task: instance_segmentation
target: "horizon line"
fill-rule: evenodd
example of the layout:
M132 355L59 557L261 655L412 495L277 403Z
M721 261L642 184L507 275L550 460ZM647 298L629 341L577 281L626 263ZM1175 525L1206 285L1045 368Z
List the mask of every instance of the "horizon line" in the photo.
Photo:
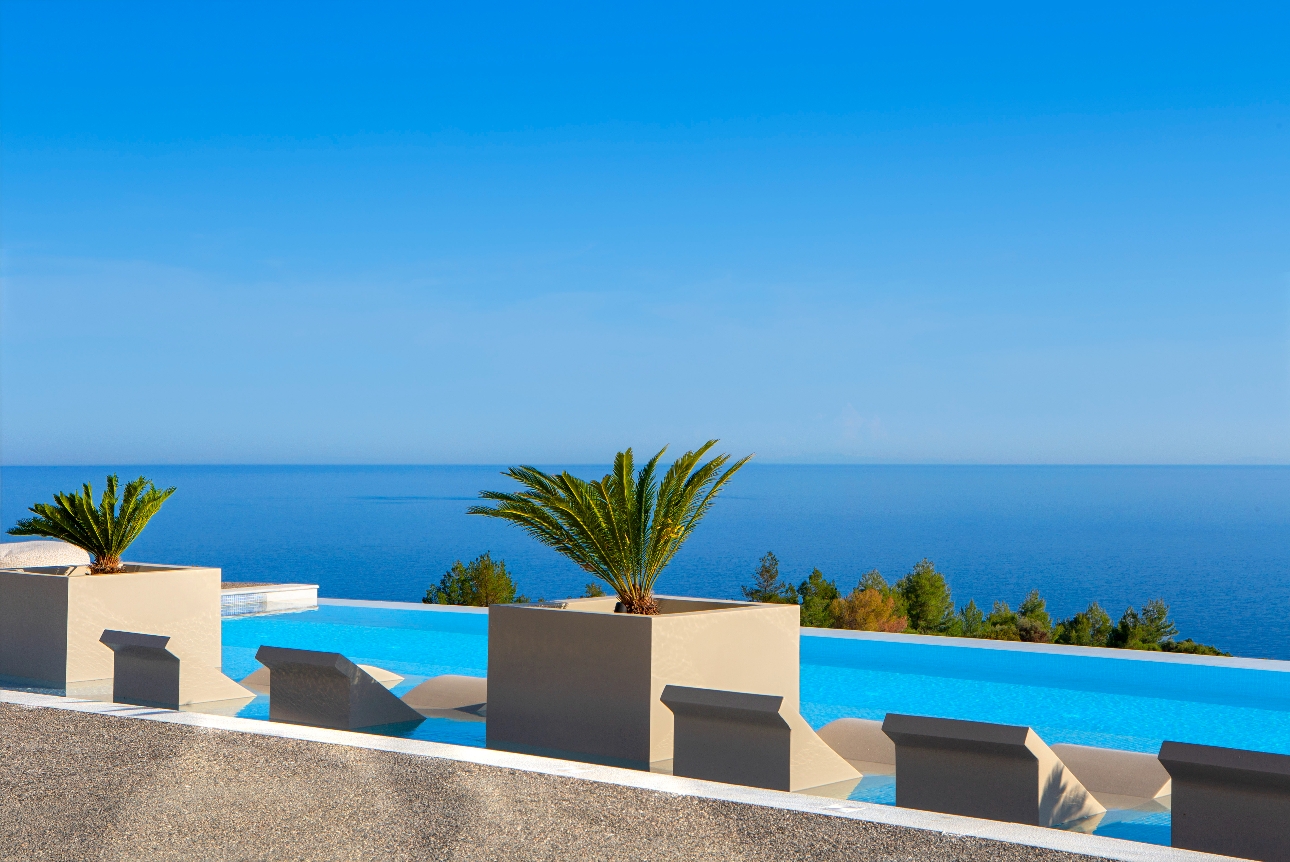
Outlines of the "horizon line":
M198 462L138 462L35 464L0 464L0 469L119 469L139 467L184 467L342 468L507 467L513 465L572 467L603 467L612 462L542 462L538 461L488 462ZM894 461L889 462L823 461L753 461L745 466L838 467L913 467L1086 468L1290 468L1290 462L986 462Z

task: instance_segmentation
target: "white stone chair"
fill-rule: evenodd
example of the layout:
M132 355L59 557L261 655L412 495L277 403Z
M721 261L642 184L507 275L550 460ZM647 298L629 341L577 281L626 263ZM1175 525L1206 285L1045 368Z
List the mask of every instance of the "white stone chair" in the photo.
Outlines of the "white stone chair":
M890 738L883 733L881 721L848 717L835 720L825 725L817 733L822 740L856 769L866 775L879 774L892 775L895 771L895 747Z
M1155 756L1151 754L1071 744L1058 743L1050 746L1052 751L1098 801L1107 808L1141 808L1162 799L1158 806L1162 810L1166 809L1172 786L1170 776Z
M788 708L781 696L666 685L661 700L674 713L674 752L672 770L674 775L784 791L797 791L845 782L858 782L862 775L824 743L794 709Z
M430 717L440 717L466 721L484 721L486 716L487 696L487 680L483 678L458 675L442 675L428 679L403 695L402 700L423 715Z
M384 725L424 721L423 716L405 704L375 678L339 653L261 646L256 655L257 660L270 669L270 720L337 729L356 729Z
M1290 759L1288 755L1166 741L1162 745L1157 759L1173 778L1171 842L1174 847L1271 862L1290 861Z
M1100 814L1106 811L1030 727L894 714L887 714L882 730L896 745L896 805L903 807L1041 826L1059 826Z

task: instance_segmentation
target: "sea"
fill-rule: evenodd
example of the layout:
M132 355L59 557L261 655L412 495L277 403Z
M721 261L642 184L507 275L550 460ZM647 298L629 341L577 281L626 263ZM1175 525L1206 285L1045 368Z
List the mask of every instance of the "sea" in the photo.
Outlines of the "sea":
M986 611L998 600L1015 606L1036 588L1057 620L1097 602L1114 617L1157 597L1168 603L1181 634L1240 656L1290 659L1290 466L851 466L751 464L737 475L657 583L659 593L737 598L764 554L774 552L784 578L798 584L816 567L846 592L870 569L894 581L926 557L945 575L958 606L972 599ZM504 561L523 594L534 600L580 596L592 577L508 523L466 514L481 490L513 490L502 466L188 466L0 467L0 518L6 531L34 504L90 481L98 494L109 471L178 489L125 556L130 560L220 567L225 581L315 582L324 597L418 602L455 562L487 553ZM604 466L546 467L598 479Z

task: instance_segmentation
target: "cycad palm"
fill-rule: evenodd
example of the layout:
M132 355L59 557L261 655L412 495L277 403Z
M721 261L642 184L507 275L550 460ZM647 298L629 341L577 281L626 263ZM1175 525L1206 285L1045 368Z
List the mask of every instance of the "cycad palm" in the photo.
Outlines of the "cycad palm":
M55 505L37 503L29 508L35 517L20 520L8 532L12 535L42 536L56 538L83 549L92 555L91 573L102 574L121 571L121 556L169 496L175 492L174 486L161 492L143 476L126 484L118 510L117 505L118 477L114 474L107 477L105 490L97 507L93 503L93 493L90 483L84 483L83 493L55 494Z
M722 471L731 456L722 454L700 465L701 458L718 442L712 439L695 451L685 453L672 464L660 482L657 477L658 465L666 447L636 472L631 448L616 455L612 472L599 481L588 482L565 472L553 476L529 466L514 467L505 472L526 488L518 493L481 492L480 497L498 505L470 507L469 513L504 519L518 525L612 587L628 613L649 614L658 613L652 590L659 575L710 508L719 490L752 456L745 457Z

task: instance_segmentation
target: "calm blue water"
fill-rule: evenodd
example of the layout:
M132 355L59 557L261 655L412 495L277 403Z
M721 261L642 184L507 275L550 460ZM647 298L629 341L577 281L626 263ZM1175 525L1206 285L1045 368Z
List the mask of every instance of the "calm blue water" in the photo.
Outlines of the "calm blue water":
M1073 743L1155 753L1164 739L1290 754L1290 672L1282 672L952 646L820 635L805 631L802 637L801 714L816 728L843 716L881 720L888 711L1032 726L1048 743ZM406 677L397 694L432 676L448 674L487 676L487 614L444 610L401 610L325 605L316 611L229 619L224 622L224 673L238 680L260 667L253 657L260 644L340 652L357 663L374 664ZM444 722L465 737L444 738L437 727L422 727L417 737L482 745L483 723ZM251 706L248 716L267 718L267 704Z
M1070 615L1096 599L1113 614L1157 596L1170 603L1182 633L1246 656L1290 658L1290 467L973 467L781 466L754 464L741 473L659 583L662 592L735 598L762 554L774 549L787 576L798 582L816 565L845 589L874 566L893 579L926 555L946 574L957 602L1007 600L1015 606L1032 586L1040 589L1056 616ZM455 561L489 551L505 559L523 591L533 598L578 595L589 577L511 527L463 514L481 489L508 489L499 467L117 467L123 477L143 474L180 489L132 548L133 559L220 566L226 579L318 582L323 596L414 601ZM108 468L0 468L0 518L7 529L31 504L90 479L99 487ZM583 466L574 471L592 477L604 471Z

